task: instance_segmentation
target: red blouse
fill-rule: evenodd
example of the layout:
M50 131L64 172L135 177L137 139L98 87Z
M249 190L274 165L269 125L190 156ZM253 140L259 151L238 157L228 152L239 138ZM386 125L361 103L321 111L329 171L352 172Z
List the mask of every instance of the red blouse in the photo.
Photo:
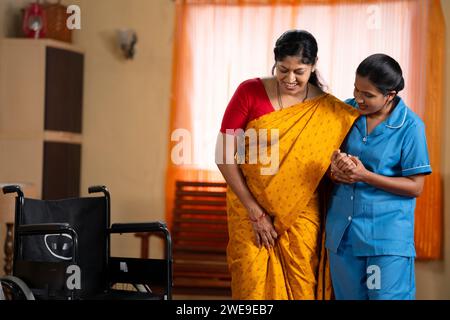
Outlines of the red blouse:
M265 88L260 78L256 78L247 80L241 83L235 92L226 109L223 118L220 131L225 134L227 129L245 129L248 123L253 120L266 114L275 111L265 90Z

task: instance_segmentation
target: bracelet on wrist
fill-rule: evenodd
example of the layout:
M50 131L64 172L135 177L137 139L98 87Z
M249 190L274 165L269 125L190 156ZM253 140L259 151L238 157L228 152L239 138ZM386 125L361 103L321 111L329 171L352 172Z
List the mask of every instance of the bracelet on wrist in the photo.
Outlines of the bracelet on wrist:
M249 218L250 221L254 222L258 222L267 215L265 214L267 213L263 212L260 217L259 217L255 219L254 219L250 217Z

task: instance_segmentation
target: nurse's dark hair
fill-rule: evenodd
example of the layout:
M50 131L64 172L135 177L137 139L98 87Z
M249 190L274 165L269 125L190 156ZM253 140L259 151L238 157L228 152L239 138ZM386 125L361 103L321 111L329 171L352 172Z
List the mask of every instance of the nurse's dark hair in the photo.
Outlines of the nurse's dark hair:
M285 32L277 39L274 50L275 62L281 61L289 56L293 56L298 57L300 62L307 65L315 65L317 61L318 46L316 40L312 34L304 30L297 30L289 30ZM319 79L319 76L317 70L311 74L308 82L318 87L324 88ZM275 63L271 71L273 75L277 63Z
M393 90L397 93L404 89L404 80L401 67L397 61L391 57L385 54L374 54L363 60L358 67L356 72L359 76L368 78L380 92L386 95Z

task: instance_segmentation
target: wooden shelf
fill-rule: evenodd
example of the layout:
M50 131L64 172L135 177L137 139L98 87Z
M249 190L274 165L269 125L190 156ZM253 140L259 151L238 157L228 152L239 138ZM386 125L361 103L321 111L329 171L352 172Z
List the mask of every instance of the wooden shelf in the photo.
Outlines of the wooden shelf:
M70 197L79 196L80 168L82 140L82 117L84 54L83 50L71 44L49 39L2 38L0 42L0 151L2 158L0 169L0 181L21 181L33 183L38 191L38 198L53 199L57 197Z

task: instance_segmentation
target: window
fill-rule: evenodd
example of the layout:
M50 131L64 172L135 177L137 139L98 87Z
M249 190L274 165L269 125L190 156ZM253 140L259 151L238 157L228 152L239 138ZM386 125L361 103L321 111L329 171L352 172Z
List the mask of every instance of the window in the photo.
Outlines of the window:
M276 39L286 30L295 28L309 30L317 40L319 48L319 58L318 69L330 93L341 99L352 98L355 71L359 63L368 55L380 52L391 55L401 64L406 82L405 90L400 94L408 104L427 124L427 132L433 175L427 178L425 192L418 201L418 210L425 212L417 215L416 227L421 220L429 222L424 242L440 243L436 246L423 245L425 256L440 257L441 236L435 236L437 230L442 228L442 189L440 183L440 138L442 108L444 45L444 21L439 1L424 1L416 0L392 1L280 0L276 1L254 0L178 0L177 5L177 24L175 39L171 131L181 127L191 132L192 150L191 164L179 166L173 164L169 159L167 181L167 207L169 218L174 180L183 178L207 180L221 179L214 161L214 149L223 114L228 102L240 82L250 78L270 76L273 63L273 49ZM420 256L420 240L416 239Z

